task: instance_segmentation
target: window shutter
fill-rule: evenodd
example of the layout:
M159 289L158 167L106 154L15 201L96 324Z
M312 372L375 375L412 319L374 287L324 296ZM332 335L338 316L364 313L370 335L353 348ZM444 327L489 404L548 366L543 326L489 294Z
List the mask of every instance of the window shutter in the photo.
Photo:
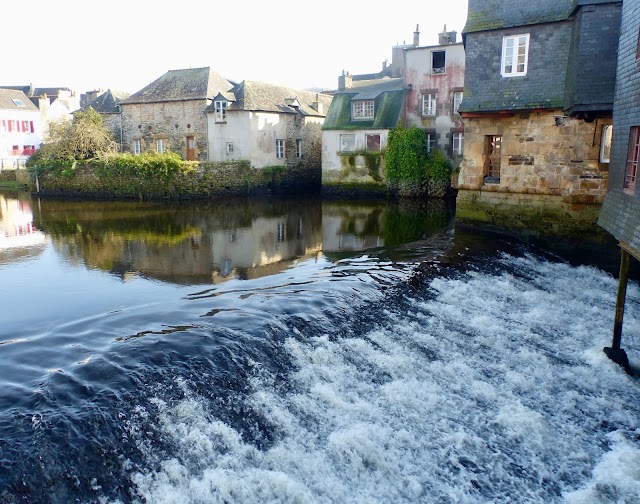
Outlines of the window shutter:
M10 119L8 122L8 131L11 132L12 132L12 122Z
M33 133L34 133L34 125L33 121L30 121L30 132Z

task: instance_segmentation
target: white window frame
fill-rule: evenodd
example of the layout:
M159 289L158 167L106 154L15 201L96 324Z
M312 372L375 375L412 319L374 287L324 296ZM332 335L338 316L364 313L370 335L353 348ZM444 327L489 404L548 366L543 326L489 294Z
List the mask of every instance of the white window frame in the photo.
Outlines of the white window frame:
M298 159L302 158L302 140L300 139L296 139L296 156Z
M431 153L437 146L437 136L435 132L427 132L426 134L427 148L427 153Z
M162 138L157 138L156 141L156 151L159 153L164 153L165 151L164 143L164 139Z
M610 163L610 158L612 142L612 133L613 125L603 125L601 135L601 140L599 160L600 163Z
M460 105L463 99L463 92L461 91L455 91L453 94L453 112L454 114L458 114Z
M284 143L285 145L284 139L276 139L275 144L276 158L279 159L284 159Z
M215 122L226 122L226 110L228 105L228 101L218 100L214 102Z
M422 116L435 116L437 111L437 95L434 93L426 93L422 95Z
M452 156L462 156L464 147L464 136L463 132L454 132L452 136Z
M364 120L373 119L375 115L375 107L374 100L352 100L352 120Z
M527 74L528 66L528 57L530 36L528 33L503 37L501 64L501 77L510 77L523 76ZM522 70L518 70L518 66L522 66ZM521 46L523 48L522 55L520 50ZM522 56L522 62L518 61Z
M231 154L234 153L234 143L232 142L226 142L226 152L227 154Z
M141 144L141 139L134 139L133 142L133 147L134 153L135 155L139 155L142 153Z
M356 148L356 134L340 134L340 152L355 152ZM345 141L349 139L349 142Z

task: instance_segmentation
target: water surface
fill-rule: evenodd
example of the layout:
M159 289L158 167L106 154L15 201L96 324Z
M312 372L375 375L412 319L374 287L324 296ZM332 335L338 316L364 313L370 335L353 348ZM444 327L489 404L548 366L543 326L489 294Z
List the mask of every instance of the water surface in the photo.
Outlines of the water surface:
M570 502L635 502L640 500L639 383L603 356L602 347L610 344L616 291L616 249L604 244L525 243L512 236L457 225L450 208L437 203L429 206L289 200L226 201L206 204L46 202L12 194L0 196L4 237L0 244L0 289L3 301L0 341L0 502L384 502ZM633 359L640 353L637 280L629 285L623 344Z

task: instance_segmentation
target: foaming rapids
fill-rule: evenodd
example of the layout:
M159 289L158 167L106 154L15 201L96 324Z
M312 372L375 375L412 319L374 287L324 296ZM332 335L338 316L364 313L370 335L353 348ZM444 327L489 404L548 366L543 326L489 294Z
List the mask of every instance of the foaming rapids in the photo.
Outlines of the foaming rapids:
M610 344L617 283L610 275L592 267L576 267L526 254L518 256L504 254L490 262L479 261L462 269L444 267L437 276L415 274L413 283L393 277L400 287L351 297L343 290L341 302L350 306L352 315L333 315L328 305L301 325L284 320L271 349L286 366L280 370L254 359L250 364L248 387L226 399L238 412L251 412L250 418L221 417L219 405L201 390L207 386L175 379L183 394L176 400L158 394L132 418L131 434L147 461L129 471L138 500L157 503L388 502L482 503L489 502L566 502L571 504L640 501L640 395L637 381L607 359L601 348ZM640 354L639 288L629 284L623 344L631 357ZM171 449L159 451L146 432L154 429ZM324 317L335 320L332 327L314 320ZM269 437L255 434L267 430Z

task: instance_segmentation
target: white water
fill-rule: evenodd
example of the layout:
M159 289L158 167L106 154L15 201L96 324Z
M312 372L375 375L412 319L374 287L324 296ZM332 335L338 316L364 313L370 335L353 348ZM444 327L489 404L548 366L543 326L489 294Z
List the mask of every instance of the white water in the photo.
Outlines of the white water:
M265 371L254 374L251 406L269 420L278 435L275 443L263 451L243 441L239 432L210 415L205 401L194 394L171 406L158 399L162 431L180 446L175 456L162 462L159 471L133 475L141 496L151 503L379 503L419 502L450 503L506 502L640 503L640 383L606 358L601 348L610 345L617 281L597 269L549 263L532 257L518 258L502 256L495 272L471 271L454 279L434 278L423 293L412 294L405 304L393 303L377 317L378 326L364 334L341 337L292 334L284 345L294 364L285 390ZM639 288L629 285L623 344L632 359L640 354Z

